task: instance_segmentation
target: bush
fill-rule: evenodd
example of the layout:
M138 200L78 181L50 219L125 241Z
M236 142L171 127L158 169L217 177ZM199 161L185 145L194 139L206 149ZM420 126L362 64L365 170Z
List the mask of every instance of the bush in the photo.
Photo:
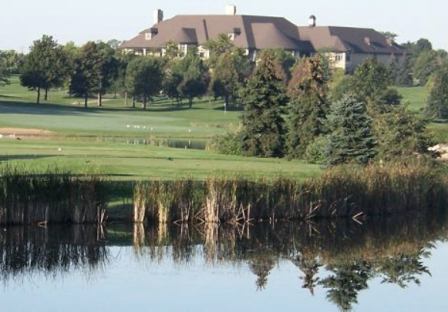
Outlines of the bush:
M243 155L242 146L242 141L243 141L241 132L237 132L229 132L223 135L214 137L210 146L209 149L216 151L219 153L231 155Z
M326 160L325 154L326 155L325 151L328 145L328 141L327 137L318 137L313 143L308 146L306 150L304 155L304 159L309 163L314 164L324 164Z

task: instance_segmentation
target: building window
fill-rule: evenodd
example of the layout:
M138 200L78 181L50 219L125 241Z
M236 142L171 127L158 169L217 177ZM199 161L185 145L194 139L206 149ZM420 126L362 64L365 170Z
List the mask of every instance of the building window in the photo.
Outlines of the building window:
M341 62L343 59L343 54L337 53L335 56L335 61L337 62Z
M152 38L152 33L146 33L145 36L146 41L147 40L151 40Z

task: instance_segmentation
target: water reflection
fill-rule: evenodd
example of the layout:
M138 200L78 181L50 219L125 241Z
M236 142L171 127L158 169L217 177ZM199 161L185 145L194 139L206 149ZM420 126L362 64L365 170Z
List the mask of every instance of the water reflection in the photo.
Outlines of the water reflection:
M447 231L443 217L426 218L415 216L398 223L395 219L370 220L363 224L345 220L314 223L285 223L246 225L231 227L210 225L197 228L185 226L164 226L145 228L141 225L129 226L113 226L106 229L82 226L70 227L20 227L0 229L0 278L6 287L16 278L41 272L54 277L63 276L72 271L85 270L90 274L95 274L100 269L107 274L114 274L112 265L116 259L110 256L110 249L114 246L132 246L134 260L148 264L157 264L174 261L179 271L201 259L210 267L229 265L253 272L253 291L263 292L268 287L273 269L285 263L291 263L296 267L297 289L313 294L325 292L328 300L341 310L350 310L357 303L360 292L367 290L371 281L375 279L385 284L392 284L403 288L415 284L420 284L421 278L432 274L424 262L430 257L436 241L446 241Z
M13 279L23 277L39 272L54 277L66 274L74 269L87 269L91 272L105 267L108 262L108 253L103 236L102 229L92 226L75 226L71 227L54 227L50 228L40 227L13 227L0 229L0 278L4 284Z

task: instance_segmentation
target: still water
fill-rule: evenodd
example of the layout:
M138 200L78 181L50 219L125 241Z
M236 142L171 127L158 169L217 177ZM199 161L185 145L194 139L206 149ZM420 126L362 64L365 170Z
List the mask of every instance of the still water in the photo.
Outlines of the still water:
M231 227L223 226L177 227L109 226L104 228L80 226L72 227L13 227L0 229L0 311L291 311L295 310L322 311L354 310L359 311L448 311L445 283L448 279L448 232L444 216L430 219L414 215L399 222L393 219L365 220L362 225L354 221L307 223L261 224Z

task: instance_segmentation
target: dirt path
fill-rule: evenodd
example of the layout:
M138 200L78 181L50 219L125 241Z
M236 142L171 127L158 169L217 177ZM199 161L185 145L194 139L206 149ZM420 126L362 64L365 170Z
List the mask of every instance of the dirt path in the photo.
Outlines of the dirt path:
M47 130L37 129L28 129L18 128L0 127L0 135L4 137L2 138L15 137L33 137L37 138L42 137L49 137L55 135L55 133Z

